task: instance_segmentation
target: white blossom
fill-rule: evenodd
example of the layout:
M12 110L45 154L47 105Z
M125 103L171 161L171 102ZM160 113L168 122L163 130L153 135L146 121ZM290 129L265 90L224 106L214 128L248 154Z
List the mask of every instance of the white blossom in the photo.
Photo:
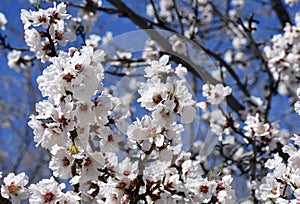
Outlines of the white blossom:
M225 88L222 84L212 85L208 84L204 84L202 88L203 94L203 96L207 97L208 101L213 104L217 105L221 103L225 98L227 96L231 93L231 88L227 86Z
M248 115L246 120L245 122L246 126L244 128L246 131L245 135L250 137L255 136L266 136L270 134L269 130L270 126L268 123L266 123L260 122L259 115L260 114L256 114L255 116Z
M297 3L298 3L298 0L285 0L285 3L292 7L293 6Z
M15 204L17 204L21 202L20 200L22 200L28 198L29 194L29 192L27 188L24 187L28 184L29 180L28 176L26 176L24 172L16 175L14 173L10 173L3 179L4 183L5 184L1 185L1 195L5 198L10 199L11 202Z
M1 11L0 14L0 28L3 30L5 30L5 27L7 23L7 20L5 16Z
M53 175L56 177L59 177L63 179L72 178L71 167L74 160L69 152L67 152L65 148L64 148L56 145L52 147L51 152L52 156L51 160L49 164L49 168L53 171Z
M33 204L44 203L54 204L57 202L59 202L63 193L61 192L62 188L54 179L52 176L50 179L44 179L39 182L36 184L31 184L29 188L29 189L31 193L29 200L29 202Z
M20 71L20 68L22 68L24 69L30 66L31 64L31 60L29 56L27 55L26 54L23 58L21 55L21 51L14 50L10 52L9 52L7 56L8 62L8 66L18 72Z

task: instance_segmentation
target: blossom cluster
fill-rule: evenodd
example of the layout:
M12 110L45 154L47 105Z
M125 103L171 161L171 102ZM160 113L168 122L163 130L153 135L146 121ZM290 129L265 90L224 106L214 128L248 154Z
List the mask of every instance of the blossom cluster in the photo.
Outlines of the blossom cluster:
M193 202L202 202L206 203L215 200L221 203L233 203L236 199L235 194L231 186L232 176L225 176L220 181L203 177L203 170L199 166L200 161L191 159L191 154L180 150L182 145L181 138L181 134L184 129L182 125L175 123L180 119L182 123L191 123L195 116L195 110L193 106L195 102L189 92L186 82L185 76L187 72L186 68L179 65L173 69L168 63L169 57L165 55L157 61L154 60L149 67L145 68L145 75L147 82L142 84L138 91L141 96L137 101L150 112L150 115L145 115L141 120L137 118L133 124L129 126L127 131L128 139L133 145L137 145L146 155L150 152L149 158L154 159L154 162L151 162L149 167L145 167L144 173L146 186L156 184L157 188L151 193L156 194L158 193L156 203L166 200L171 203L176 202L182 202L186 203ZM177 196L182 193L186 196ZM170 191L175 192L170 195Z
M269 169L270 171L264 179L261 184L258 184L256 194L258 199L264 202L269 203L298 203L300 199L299 182L299 146L300 137L297 135L291 138L291 142L283 146L283 154L276 153L273 158L269 159L265 164L265 167ZM285 161L287 157L287 164Z
M159 61L153 61L150 66L145 69L147 82L142 85L139 91L141 97L137 100L152 114L145 116L128 127L127 134L132 150L137 151L138 161L127 157L120 162L116 153L119 149L118 142L124 139L124 135L110 125L115 125L119 122L116 118L111 122L111 114L117 99L105 94L101 81L103 80L103 68L101 64L104 54L101 50L95 51L90 47L83 47L79 50L70 47L69 52L60 52L58 56L50 59L51 64L44 71L42 76L38 77L39 88L46 99L36 104L37 115L30 116L29 126L34 130L34 140L44 148L49 149L52 156L49 166L56 178L71 179L70 184L79 188L77 191L71 191L63 192L65 185L57 183L54 178L44 179L36 184L31 184L28 189L24 186L29 182L27 176L23 173L17 175L11 174L6 177L2 186L2 196L18 202L22 199L29 198L29 203L53 203L57 202L66 203L76 203L80 200L89 202L94 201L98 203L127 203L135 196L139 196L148 203L154 201L158 203L168 200L168 202L202 202L207 203L213 200L223 203L232 203L237 199L231 185L232 179L230 175L208 179L203 176L203 171L199 165L200 161L192 159L190 153L181 150L181 134L184 129L182 125L177 123L180 117L182 123L189 123L193 121L195 113L194 106L195 102L188 90L185 79L186 69L180 65L173 70L168 62L168 56L162 56ZM137 186L139 186L138 194L133 194Z
M66 21L72 17L66 11L66 6L63 2L50 9L33 11L21 10L21 16L25 31L25 42L41 61L50 63L44 70L42 75L37 78L38 85L44 99L36 104L36 115L31 115L28 124L33 130L35 143L48 150L51 155L49 166L53 173L53 177L42 180L36 184L31 184L27 187L29 180L24 172L16 175L12 173L5 177L1 189L1 196L17 203L24 199L29 199L29 203L78 203L78 201L104 203L126 203L138 197L148 203L154 201L158 203L168 200L170 202L209 202L214 199L221 203L233 203L236 198L231 185L232 180L231 176L218 177L208 179L199 165L201 160L191 159L191 153L182 151L181 135L184 130L183 124L193 122L196 112L195 103L186 82L187 69L180 64L173 69L168 56L164 55L158 60L149 61L150 65L145 68L145 77L147 81L143 83L138 91L141 97L136 100L150 113L128 125L125 120L130 114L121 115L117 112L122 104L120 99L107 92L102 82L104 78L104 68L102 64L106 54L100 50L95 50L100 39L95 36L91 36L90 41L86 41L87 45L80 48L70 47L67 52L60 50L60 45L64 46L75 39L75 32ZM13 52L9 53L9 63L12 67L19 65L20 52ZM117 155L122 147L131 152L130 157L121 158ZM66 185L54 179L67 179L74 191L66 191ZM127 140L128 145L122 145Z
M274 35L271 41L273 46L268 46L264 47L264 51L267 58L269 67L271 72L276 80L280 80L280 89L282 94L296 93L296 91L299 86L299 79L298 81L299 75L299 42L300 19L300 13L296 13L295 20L296 24L294 25L287 23L284 29L284 34L278 34Z
M268 115L272 100L271 89L278 85L281 93L294 96L294 110L300 115L299 53L300 13L296 13L296 25L286 24L283 34L274 35L271 46L265 46L260 57L267 62L264 67L275 84L265 96L253 97L248 89L248 78L243 82L236 79L234 65L230 71L231 77L226 81L226 69L237 62L247 67L248 60L244 51L252 39L251 34L255 29L255 25L241 21L237 12L247 4L245 0L236 0L228 1L228 9L225 29L233 48L224 50L224 60L220 57L220 69L211 73L213 80L206 81L202 88L201 101L197 103L189 85L190 76L186 67L173 61L154 40L146 40L141 59L135 60L133 52L118 50L109 61L110 65L116 67L116 73L105 70L105 64L109 54L99 49L101 40L103 44L109 44L113 37L110 31L102 38L94 33L89 35L98 16L97 9L106 10L98 0L84 0L82 4L73 4L79 8L86 4L88 9L79 9L78 17L72 17L67 11L67 3L54 3L52 7L45 9L40 9L40 1L30 0L36 11L22 9L21 16L25 31L25 41L33 55L22 55L20 50L11 48L7 56L9 66L17 71L31 66L34 60L40 60L46 68L37 79L38 87L44 99L36 104L36 113L31 115L28 125L32 128L36 145L46 149L50 154L49 168L52 172L51 177L32 184L24 172L18 174L10 173L1 180L1 196L17 204L26 199L31 203L216 203L232 204L237 201L234 183L234 177L237 172L249 181L248 191L252 191L253 202L270 203L300 203L300 162L299 157L300 137L281 128L280 122L269 119ZM159 0L151 2L146 8L147 14L154 19L153 25L169 25L181 29L181 34L193 40L215 20L214 16L217 12L212 0L202 0L194 1L195 10L185 6L188 1ZM138 95L135 99L133 94L115 95L114 86L107 87L106 74L131 76L127 80L131 80L127 88L133 85ZM200 129L208 128L209 132L204 141L192 141L188 150L184 150L184 135L188 128L194 129L196 120L207 121L207 127L201 125ZM173 52L186 58L201 52L189 52L188 41L173 33L165 39ZM246 98L244 107L235 112L224 106L226 100L241 96L233 91L240 88ZM131 73L140 65L144 68L143 82L137 82ZM7 21L4 15L0 12L0 29L4 32ZM129 107L132 100L144 110L140 113ZM78 48L70 42L78 41L78 35L83 42ZM213 159L214 166L209 167L210 153L218 159ZM285 0L286 4L293 6L298 0ZM195 106L201 107L202 113L198 114ZM231 76L237 83L232 86ZM107 9L113 13L117 10Z
M102 90L101 81L103 77L103 68L100 62L103 60L104 54L101 50L94 52L92 47L84 47L79 50L74 48L70 48L68 53L60 52L59 56L51 58L52 64L45 69L42 76L37 79L42 95L47 98L36 105L37 116L32 115L28 124L34 130L34 141L39 145L50 150L52 157L48 167L53 171L54 176L65 179L69 179L78 174L78 180L75 182L85 182L90 179L95 179L98 175L97 169L104 166L104 156L95 150L88 142L89 137L97 137L99 141L97 145L98 148L116 137L105 125L108 123L108 115L112 107L110 97L101 94ZM53 195L50 199L57 199L62 201L57 193L61 190L50 189ZM102 133L100 142L98 131ZM43 183L37 189L42 190ZM80 165L80 170L76 164ZM43 191L38 193L43 195ZM32 194L30 199L34 199ZM49 193L48 189L45 193Z
M73 29L67 27L65 21L72 16L66 12L66 5L63 3L58 4L54 3L54 7L46 9L47 10L40 9L37 11L28 11L24 9L21 10L21 19L24 25L25 33L25 41L30 48L30 51L35 52L38 59L41 59L42 62L46 62L49 58L57 55L55 50L58 45L58 43L65 46L67 42L76 40L76 36ZM43 27L38 30L34 27Z

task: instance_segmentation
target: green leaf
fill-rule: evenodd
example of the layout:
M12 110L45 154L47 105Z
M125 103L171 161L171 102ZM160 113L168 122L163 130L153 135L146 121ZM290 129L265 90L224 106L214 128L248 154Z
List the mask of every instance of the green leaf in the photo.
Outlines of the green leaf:
M41 10L40 9L40 4L41 6L40 1L40 0L37 2L37 5L33 4L30 5L37 11Z
M223 166L222 164L216 176L221 176L223 168Z
M213 168L211 166L210 168L209 181L212 181L213 179Z
M173 98L175 90L175 86L173 83L172 88L172 89L168 94L168 95L167 99L170 100Z

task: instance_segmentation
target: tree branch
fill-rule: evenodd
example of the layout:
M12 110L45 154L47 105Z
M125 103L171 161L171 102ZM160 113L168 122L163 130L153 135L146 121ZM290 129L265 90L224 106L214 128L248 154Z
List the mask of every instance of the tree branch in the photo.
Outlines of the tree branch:
M281 23L282 28L284 28L285 27L286 23L290 23L291 24L290 16L289 15L283 4L282 4L281 0L271 0L271 4L274 11L276 12L277 16Z

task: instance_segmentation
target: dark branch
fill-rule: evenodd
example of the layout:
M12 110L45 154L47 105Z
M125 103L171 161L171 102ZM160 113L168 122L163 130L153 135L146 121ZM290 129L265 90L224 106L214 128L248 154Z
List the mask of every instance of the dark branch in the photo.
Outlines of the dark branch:
M276 13L279 20L280 20L282 28L285 27L286 23L290 23L291 24L290 16L289 15L287 11L281 1L282 0L273 0L271 1L272 7Z

